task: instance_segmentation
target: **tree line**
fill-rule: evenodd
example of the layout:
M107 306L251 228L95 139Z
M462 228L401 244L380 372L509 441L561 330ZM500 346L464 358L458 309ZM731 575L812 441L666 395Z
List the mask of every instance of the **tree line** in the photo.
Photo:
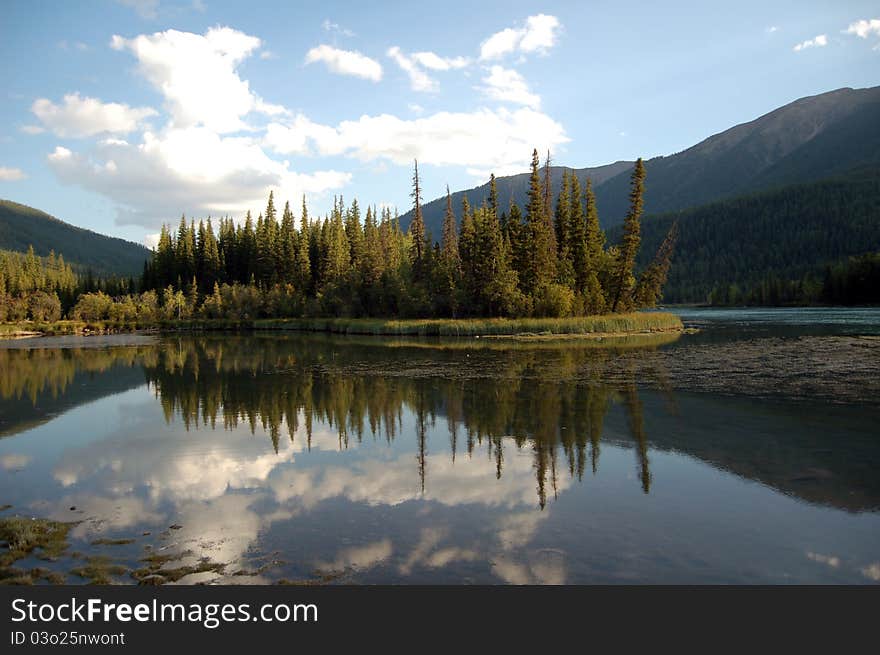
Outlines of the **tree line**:
M871 253L880 252L879 207L880 199L880 168L858 169L828 180L787 186L779 189L722 201L684 211L644 217L642 234L647 251L661 243L673 223L679 224L676 261L665 286L663 301L671 303L704 303L722 305L859 304L880 302L880 286L870 284Z
M335 197L332 211L321 219L311 219L304 199L298 219L287 202L279 214L271 191L265 210L254 220L250 211L240 224L231 219L188 221L182 217L176 232L163 225L153 257L145 268L140 288L157 292L159 310L169 318L234 318L322 316L372 317L571 316L629 311L656 304L670 265L675 231L671 230L652 263L637 277L634 269L640 246L640 224L645 173L640 159L632 174L630 205L620 245L606 246L589 180L584 190L575 176L567 174L555 202L550 193L549 154L542 173L538 153L533 151L527 207L500 207L493 174L489 200L476 208L465 199L457 212L448 193L442 233L436 241L427 231L422 213L422 186L416 161L412 181L413 218L407 231L402 230L398 214L385 207L368 206L365 212L356 199L349 205Z
M723 306L746 305L813 305L817 304L840 305L880 305L880 252L850 257L825 267L822 272L809 271L798 279L784 279L775 274L766 275L759 282L743 287L736 284L716 284L709 296L709 304Z

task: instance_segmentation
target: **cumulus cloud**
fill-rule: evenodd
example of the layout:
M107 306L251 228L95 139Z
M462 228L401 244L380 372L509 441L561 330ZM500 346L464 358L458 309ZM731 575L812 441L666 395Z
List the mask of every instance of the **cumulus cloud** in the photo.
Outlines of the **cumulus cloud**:
M867 578L875 582L880 582L880 562L876 562L871 564L860 569L860 572Z
M156 110L148 107L131 107L127 104L113 103L106 103L94 98L82 97L77 93L64 95L62 104L57 105L45 98L37 99L32 106L32 111L43 124L58 136L81 138L104 133L125 134L136 130L146 118L157 115ZM37 133L32 126L25 126L24 130L30 133Z
M237 66L261 46L260 39L227 27L217 27L208 30L204 35L170 30L128 39L114 34L110 46L117 50L130 50L138 60L140 73L165 97L165 105L171 116L174 127L181 128L202 125L220 133L236 132L248 128L242 118L253 111L271 115L284 114L284 108L265 102L251 90L247 81L239 78Z
M864 19L851 23L845 31L848 34L853 34L861 38L866 38L872 34L880 37L880 19L872 19L868 20Z
M25 125L20 128L20 131L26 134L33 135L41 134L45 132L45 128L38 125Z
M487 96L495 100L523 105L537 109L540 104L540 96L530 92L527 83L521 74L512 69L506 69L499 65L493 65L489 71L489 75L482 80L486 84L482 89Z
M864 19L851 23L846 30L842 31L846 34L849 34L857 36L862 39L866 39L870 36L880 37L880 19L875 18L873 19ZM880 50L880 41L871 49L876 50Z
M295 199L304 194L320 193L343 186L351 180L351 174L332 170L304 173L292 171L288 162L278 162L267 156L257 141L249 137L225 137L203 127L191 127L183 129L170 128L160 133L145 132L139 145L110 140L99 143L88 154L74 153L60 146L48 157L49 165L63 182L77 184L111 198L118 206L117 222L154 228L183 212L191 215L240 213L263 204L271 188L279 197Z
M201 35L170 30L128 39L114 35L111 44L115 49L132 53L138 61L138 71L163 95L168 122L160 129L145 127L139 139L103 138L81 153L59 146L48 157L48 163L62 182L78 185L112 199L117 207L117 224L135 224L154 230L175 215L237 214L262 205L271 188L281 197L296 199L303 194L321 194L349 183L351 174L332 170L306 172L293 170L289 162L275 160L263 150L262 138L245 122L254 112L279 117L287 115L286 109L264 102L238 74L237 67L246 58L258 52L261 40L232 29L217 27ZM108 105L73 95L61 109L42 102L35 103L35 113L58 135L120 134L136 129L145 116L156 114L151 108L133 109L123 105ZM232 135L243 130L245 135Z
M17 181L25 179L27 176L20 168L4 167L0 166L0 181Z
M341 549L333 562L316 562L316 569L326 571L343 571L351 569L368 569L381 563L392 555L393 549L391 541L386 538L363 546Z
M465 57L443 57L431 51L424 51L406 54L399 47L393 46L386 51L387 56L395 61L400 68L409 76L411 88L416 91L427 92L436 92L439 87L437 81L428 74L427 70L443 72L453 70L463 69L472 63Z
M417 52L412 54L412 58L423 67L431 70L444 71L463 68L469 65L469 60L464 57L445 58L440 56L433 52L427 51Z
M7 470L17 470L25 468L32 460L31 455L13 454L8 454L0 457L0 468ZM7 169L0 168L0 179L2 179L2 171Z
M840 565L840 559L836 556L830 556L808 551L806 555L808 559L827 565L832 568L838 568Z
M339 49L328 45L323 44L309 50L305 59L305 63L323 62L331 72L343 75L348 75L379 82L382 78L383 71L380 63L373 59L358 52Z
M394 60L401 69L406 72L409 77L411 88L416 91L427 92L436 92L438 88L437 81L429 76L419 65L414 58L403 53L399 47L393 46L387 50L387 56Z
M502 108L495 110L485 108L472 112L439 112L426 117L408 120L387 114L372 116L365 115L354 121L344 121L334 127L318 124L300 115L290 124L271 123L267 131L266 145L281 154L303 154L307 152L323 155L347 155L363 161L386 159L396 164L407 165L415 158L427 164L440 165L465 165L473 175L523 170L533 147L553 149L568 140L562 125L539 111L525 107L512 111Z
M556 44L561 24L556 16L543 14L528 17L524 26L513 28L507 28L492 35L481 43L480 60L487 60L498 59L515 52L527 54L534 53L544 54Z
M796 53L802 50L815 47L822 47L826 46L828 42L827 35L822 34L810 39L806 40L794 46L793 49Z

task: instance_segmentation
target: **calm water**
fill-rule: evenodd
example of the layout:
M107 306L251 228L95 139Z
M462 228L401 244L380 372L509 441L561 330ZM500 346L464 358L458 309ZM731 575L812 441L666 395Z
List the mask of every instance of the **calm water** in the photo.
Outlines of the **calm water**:
M64 574L70 584L89 581L71 572L85 563L111 565L110 580L131 584L148 573L184 582L509 583L878 583L880 575L880 310L682 311L686 323L701 328L697 334L606 343L396 340L277 334L59 339L0 342L0 505L11 505L1 512L73 522L66 554L51 563L28 557L15 566L44 566Z

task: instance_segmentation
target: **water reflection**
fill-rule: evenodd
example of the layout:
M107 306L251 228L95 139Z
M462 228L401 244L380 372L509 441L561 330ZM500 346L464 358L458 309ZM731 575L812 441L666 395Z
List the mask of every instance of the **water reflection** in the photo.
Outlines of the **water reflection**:
M533 453L538 505L542 508L558 490L561 454L567 474L581 480L588 465L594 474L598 470L604 418L612 402L619 401L626 410L637 459L638 478L645 493L650 491L651 479L647 440L634 367L627 363L621 372L617 359L623 348L568 347L552 349L521 346L506 349L444 348L440 343L430 350L430 365L418 365L426 356L424 347L303 338L262 340L234 337L164 341L156 350L155 357L142 365L169 422L179 417L188 430L198 425L231 429L245 422L253 433L259 425L270 437L277 453L280 439L293 439L304 425L307 451L311 446L313 424L320 423L336 430L340 450L368 435L391 442L400 434L404 414L414 416L420 489L423 494L430 477L427 432L441 420L447 424L452 462L462 450L469 456L481 448L494 460L496 478L503 476L506 448L528 449ZM389 359L408 368L389 373ZM488 373L502 380L487 380Z
M154 339L153 343L91 350L36 348L0 351L0 434L22 438L0 440L0 500L58 520L79 520L70 535L87 544L97 538L145 537L115 551L131 567L143 566L143 548L176 553L193 571L183 582L212 580L222 570L231 582L277 580L264 569L274 565L294 580L318 575L350 581L485 581L532 582L660 580L657 570L679 571L670 581L698 580L703 553L689 560L681 554L699 546L705 529L737 504L759 513L735 524L742 534L742 555L731 545L706 581L727 580L716 573L752 552L755 534L774 534L771 551L796 534L807 540L801 548L803 563L842 576L849 566L839 547L804 532L809 522L785 524L799 513L789 508L764 525L759 512L792 497L857 513L878 508L876 411L768 404L676 389L659 341L534 343L389 340L259 334ZM758 495L734 482L741 478L770 486ZM875 563L862 559L849 567L863 578ZM767 572L728 579L767 581ZM858 548L870 548L870 540L854 536ZM596 553L578 551L588 541Z

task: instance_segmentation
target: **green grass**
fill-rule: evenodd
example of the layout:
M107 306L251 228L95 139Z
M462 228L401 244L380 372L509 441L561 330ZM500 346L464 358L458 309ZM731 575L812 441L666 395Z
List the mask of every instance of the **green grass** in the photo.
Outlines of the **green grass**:
M35 519L19 516L11 516L0 519L0 570L10 566L16 561L34 553L39 557L47 559L57 558L67 549L67 536L71 524L44 519Z
M51 323L24 322L0 325L0 338L30 333L49 335L128 332L147 329L174 331L252 330L284 330L359 335L470 337L483 336L549 337L560 335L575 335L598 336L682 331L683 327L679 318L673 314L661 312L641 312L635 313L566 318L480 319L359 319L337 318L235 320L227 319L199 319L150 323L137 322L119 323L109 322L58 321Z
M346 334L402 336L502 336L601 335L680 331L683 327L679 318L672 314L657 312L643 312L626 314L565 318L485 319L426 319L404 320L361 319L270 319L253 321L253 327L257 329L273 329L322 332Z

